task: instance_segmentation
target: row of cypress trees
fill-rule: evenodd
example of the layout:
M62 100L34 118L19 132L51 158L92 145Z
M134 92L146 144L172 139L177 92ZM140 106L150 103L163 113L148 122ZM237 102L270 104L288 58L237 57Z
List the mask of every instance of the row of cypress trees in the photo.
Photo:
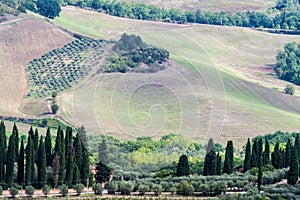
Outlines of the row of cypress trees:
M49 127L47 130L45 140L43 136L38 134L38 129L35 130L31 127L28 133L27 137L19 137L18 128L14 123L12 134L9 136L8 145L7 147L7 138L4 122L1 120L0 127L0 182L11 186L15 183L22 185L32 185L37 188L41 188L47 184L55 187L62 184L66 184L70 186L78 183L82 183L86 185L89 178L89 154L87 149L84 145L78 132L74 138L71 127L67 127L65 133L60 126L58 127L54 145L53 144ZM16 165L17 167L16 175L14 170Z

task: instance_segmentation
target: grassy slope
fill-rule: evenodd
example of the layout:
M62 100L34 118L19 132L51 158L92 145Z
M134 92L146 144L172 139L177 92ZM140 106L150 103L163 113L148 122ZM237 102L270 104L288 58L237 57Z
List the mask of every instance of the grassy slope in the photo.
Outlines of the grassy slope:
M181 9L194 10L199 9L203 11L213 11L236 12L244 12L248 10L258 11L265 10L270 7L273 7L276 1L270 0L261 1L257 0L203 0L188 0L190 1L182 0L168 0L170 1L162 0L134 0L137 2L141 2L158 6L164 8L168 9L172 8Z
M216 137L221 141L227 137L235 138L236 141L244 142L245 137L271 132L279 130L299 130L299 102L297 98L287 96L278 91L265 88L259 85L281 88L285 83L277 80L269 74L269 64L274 64L276 51L289 41L299 40L298 36L274 35L242 28L195 25L181 25L160 23L123 19L70 7L66 7L59 18L53 22L76 32L98 38L117 39L123 32L139 34L146 42L169 50L172 58L185 67L172 63L168 70L155 74L108 74L95 77L83 86L61 96L61 104L65 113L77 124L87 124L88 131L113 133L122 137L128 137L152 134L156 136L171 132L181 133L190 137Z
M25 64L31 60L39 57L46 52L59 47L60 47L74 39L54 26L38 18L26 15L22 15L16 19L5 22L0 24L0 65L1 73L0 77L1 81L0 88L0 111L1 115L24 116L20 108L27 91L27 84L25 74Z

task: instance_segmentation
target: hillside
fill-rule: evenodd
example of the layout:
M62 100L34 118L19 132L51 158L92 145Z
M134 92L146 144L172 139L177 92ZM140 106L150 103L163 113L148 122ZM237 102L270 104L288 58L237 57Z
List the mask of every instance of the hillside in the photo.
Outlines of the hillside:
M171 62L167 70L154 74L103 74L96 76L70 91L61 95L60 100L63 116L76 125L86 124L89 132L99 132L112 133L121 137L131 137L135 135L152 135L157 137L170 132L180 133L192 137L208 137L212 136L221 140L227 137L244 140L245 137L272 132L279 129L294 131L299 129L299 98L284 95L281 91L286 83L275 78L271 67L275 62L275 56L278 49L283 47L286 42L298 40L299 36L280 35L265 33L243 28L187 24L183 25L133 20L115 17L71 7L65 7L60 18L56 18L53 22L67 29L96 38L113 39L118 39L123 32L141 35L142 39L148 43L168 50L176 63Z
M39 57L44 53L61 46L74 39L56 27L38 18L26 15L23 15L12 20L9 20L0 24L0 52L1 50L0 58L2 61L0 64L1 71L0 102L0 113L3 115L10 115L14 116L19 115L23 115L20 107L27 92L27 83L25 73L25 64L31 60Z

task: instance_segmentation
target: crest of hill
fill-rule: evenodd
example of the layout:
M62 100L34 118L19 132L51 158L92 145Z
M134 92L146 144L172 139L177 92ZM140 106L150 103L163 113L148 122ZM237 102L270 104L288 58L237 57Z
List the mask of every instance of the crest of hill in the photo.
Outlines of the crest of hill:
M31 60L39 57L52 49L61 47L65 44L74 40L73 38L55 26L41 19L32 16L24 15L13 20L9 20L0 24L0 53L0 59L5 62L0 63L1 74L0 97L1 100L0 105L0 115L10 115L17 116L22 115L20 108L23 102L23 98L27 91L27 82L25 74L25 64Z

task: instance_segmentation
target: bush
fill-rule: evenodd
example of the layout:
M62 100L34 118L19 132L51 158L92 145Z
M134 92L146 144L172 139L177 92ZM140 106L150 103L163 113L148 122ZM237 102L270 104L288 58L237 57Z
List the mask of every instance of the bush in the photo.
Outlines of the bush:
M191 196L193 195L195 190L193 186L186 181L182 181L179 185L177 189L177 194L180 195L187 196Z
M147 185L140 185L139 184L138 189L140 195L145 195L145 193L149 191L149 186Z
M56 114L59 108L59 107L56 103L55 101L54 101L51 106L52 113L55 114Z
M176 187L171 187L170 189L171 195L174 195L177 191Z
M25 192L28 196L32 197L34 195L35 189L33 186L30 185L25 187Z
M94 192L94 194L98 195L102 195L103 189L101 184L99 183L95 184L93 184L92 188Z
M66 196L68 193L68 186L64 184L60 186L59 187L60 193L62 196Z
M12 197L13 198L15 198L19 191L19 190L13 187L11 187L10 190L9 190Z
M160 185L156 184L152 186L152 190L154 191L155 195L155 196L159 196L162 192L162 186Z
M130 195L134 188L134 184L130 182L121 182L120 186L119 187L121 188L119 188L122 195Z
M75 184L73 188L76 190L78 197L80 195L84 188L84 185L82 184L76 184L76 186Z
M110 182L107 186L108 194L115 194L118 190L118 184L114 183L115 182Z
M285 94L294 95L295 89L293 85L292 84L288 84L284 89L284 92Z
M42 189L43 194L47 197L50 192L51 188L49 187L51 186L45 185Z

